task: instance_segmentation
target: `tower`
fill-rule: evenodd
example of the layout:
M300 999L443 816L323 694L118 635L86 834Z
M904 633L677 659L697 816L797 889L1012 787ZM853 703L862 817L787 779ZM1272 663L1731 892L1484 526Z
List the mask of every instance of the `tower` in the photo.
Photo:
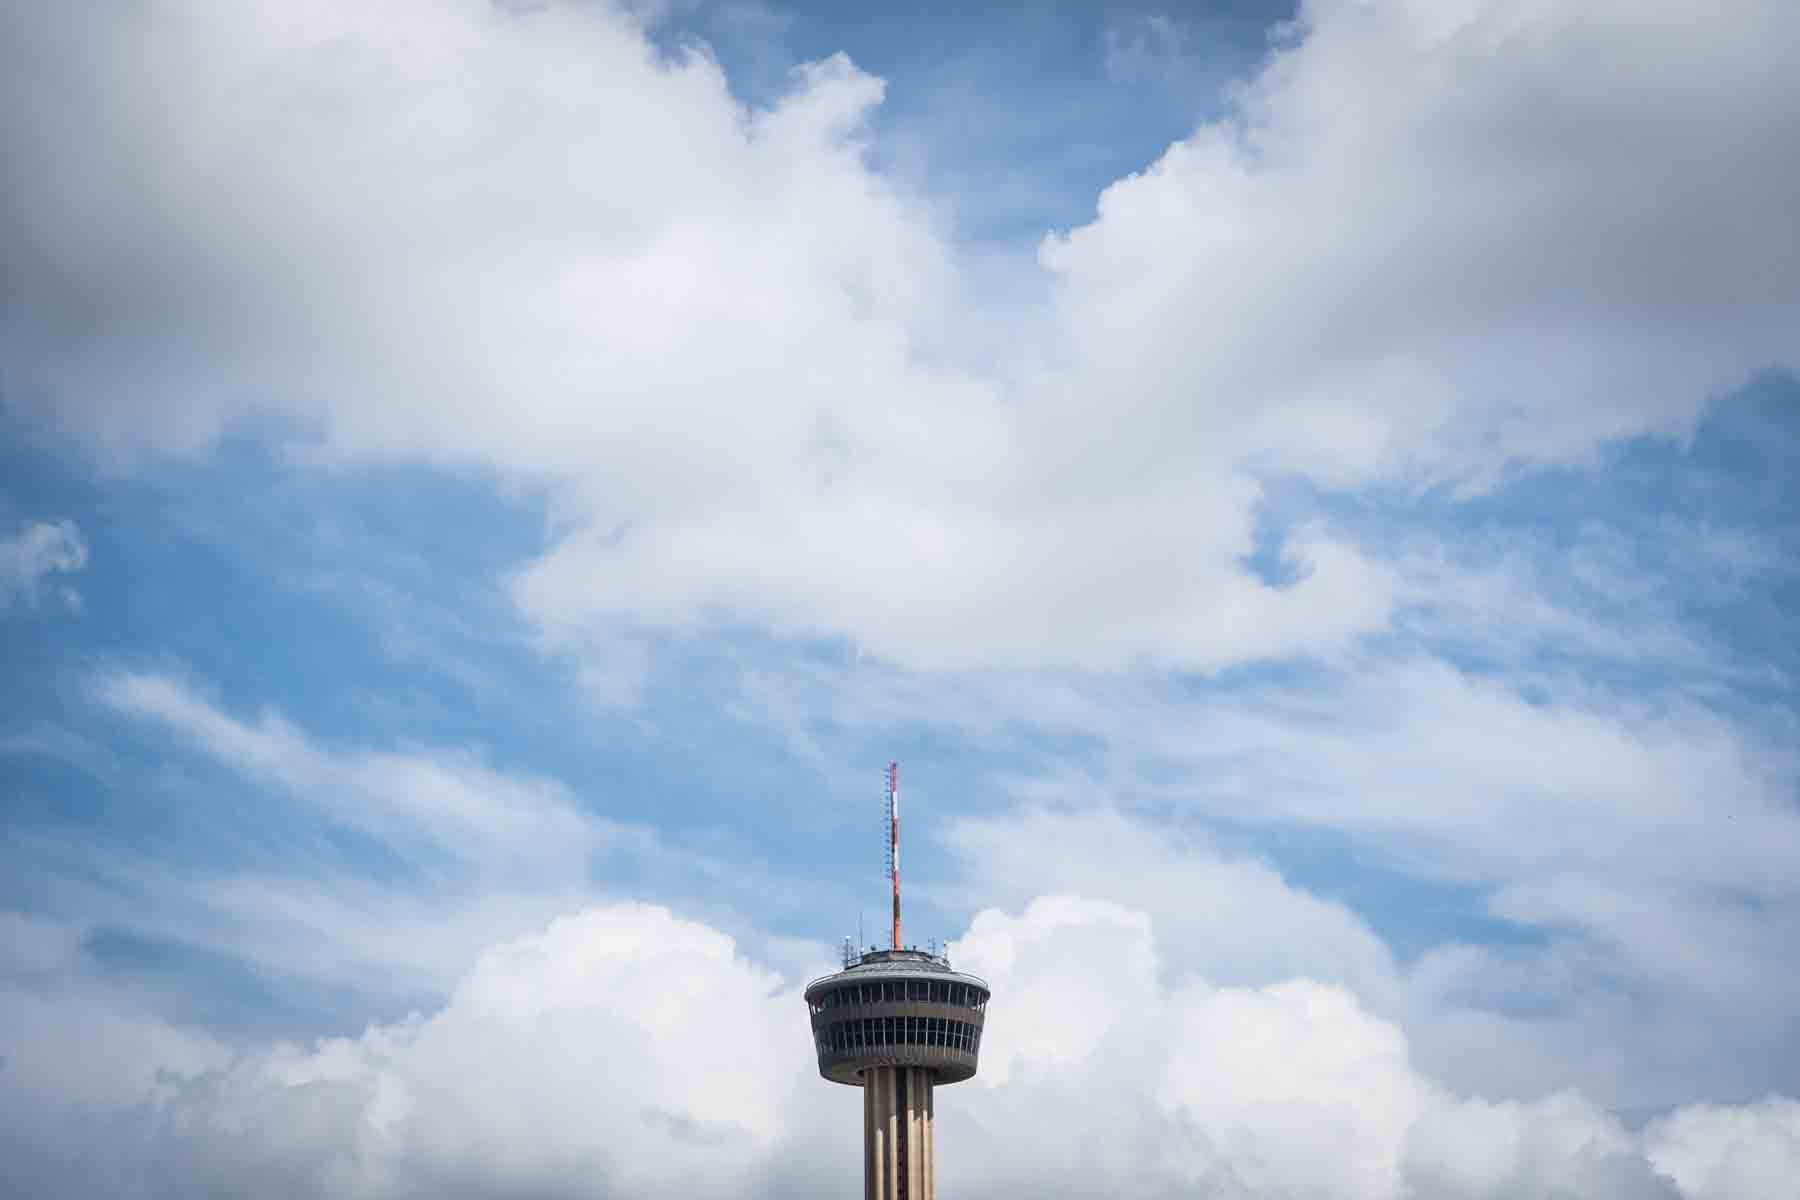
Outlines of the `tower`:
M935 1200L934 1091L937 1086L963 1081L975 1075L989 989L984 980L952 970L947 955L900 945L897 766L890 763L885 781L889 838L888 870L893 882L893 948L845 953L843 970L812 982L805 990L816 1046L819 1071L825 1079L863 1089L865 1200Z

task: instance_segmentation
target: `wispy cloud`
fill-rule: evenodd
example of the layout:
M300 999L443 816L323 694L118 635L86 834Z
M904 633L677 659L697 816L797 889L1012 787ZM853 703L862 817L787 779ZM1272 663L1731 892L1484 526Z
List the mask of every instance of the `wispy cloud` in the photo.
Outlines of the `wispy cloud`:
M74 588L50 583L53 577L79 572L87 565L88 547L78 527L70 520L31 522L12 534L0 538L0 614L17 604L34 609L47 594L69 610L80 608L80 595Z
M380 1004L437 995L478 949L603 896L684 897L719 922L750 930L745 914L755 896L761 916L775 915L768 903L790 886L761 869L671 842L652 827L609 819L554 779L493 767L472 751L424 745L373 751L327 744L270 710L249 719L232 714L181 675L110 670L94 678L91 693L107 712L169 739L167 758L196 755L226 769L241 785L230 789L205 776L158 781L133 761L112 761L108 779L181 812L187 840L179 855L148 856L91 831L13 831L8 840L16 881L49 912L171 945L199 947L247 964L290 987L350 990ZM211 983L203 975L188 982L198 992ZM11 749L37 753L35 741Z
M336 752L322 748L273 712L248 722L227 715L174 676L118 673L99 678L98 698L117 711L162 725L223 764L282 789L287 795L326 814L333 822L362 831L405 851L426 851L466 866L577 880L604 824L582 817L560 784L498 773L472 755L453 751L385 752Z
M1103 36L1102 50L1104 67L1109 77L1124 83L1156 82L1182 74L1194 49L1192 28L1185 22L1165 14L1140 14L1128 20L1108 27Z

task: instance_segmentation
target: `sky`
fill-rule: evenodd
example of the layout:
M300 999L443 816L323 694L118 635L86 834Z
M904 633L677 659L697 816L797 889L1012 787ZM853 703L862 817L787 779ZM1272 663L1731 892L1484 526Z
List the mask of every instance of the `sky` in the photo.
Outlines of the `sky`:
M1800 9L1786 0L1445 0L868 6L546 0L0 3L0 1191L37 1197L270 1196L487 1200L846 1195L859 1175L857 1098L818 1078L801 990L885 922L881 770L901 763L907 937L992 983L980 1075L939 1096L937 1135L946 1195L1274 1200L1793 1200L1800 1164L1800 135Z

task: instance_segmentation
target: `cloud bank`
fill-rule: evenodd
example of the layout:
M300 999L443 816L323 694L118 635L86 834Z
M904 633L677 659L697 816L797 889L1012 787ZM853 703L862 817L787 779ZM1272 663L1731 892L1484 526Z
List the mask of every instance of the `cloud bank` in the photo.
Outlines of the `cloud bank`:
M165 1043L155 1076L82 1097L65 1069L32 1078L30 1062L0 1072L8 1144L0 1179L30 1195L269 1194L352 1197L827 1196L855 1185L857 1110L851 1095L817 1078L799 986L744 958L725 934L657 907L628 904L587 909L482 953L438 1011L348 1037L184 1055ZM964 1195L1314 1197L1348 1200L1464 1200L1578 1195L1604 1200L1719 1200L1780 1195L1800 1167L1800 1104L1787 1099L1679 1109L1635 1131L1574 1092L1503 1104L1450 1093L1411 1065L1406 1036L1343 989L1303 978L1255 987L1218 985L1191 971L1165 971L1152 920L1139 909L1073 896L1043 896L1017 912L983 911L951 953L996 986L981 1076L941 1097L939 1151ZM85 1010L38 1015L40 1057L91 1056ZM0 1001L15 1020L24 1001L10 987Z
M1292 582L1277 587L1246 566L1267 479L1298 476L1330 489L1384 481L1479 488L1519 464L1581 460L1610 438L1688 432L1708 399L1792 358L1800 266L1791 213L1800 194L1800 88L1787 66L1800 19L1784 0L1737 0L1690 17L1677 5L1313 0L1229 110L1102 195L1093 222L1045 238L1033 303L1012 314L980 310L960 246L924 199L864 160L864 120L884 86L840 56L802 67L773 108L746 109L704 52L659 55L634 10L597 5L461 3L214 6L21 7L8 14L1 146L16 169L0 228L0 343L17 397L43 420L123 456L202 446L251 413L279 414L329 457L396 456L484 469L552 490L560 517L552 545L516 581L521 610L572 645L635 627L688 630L737 621L789 636L832 637L915 667L1170 664L1208 669L1271 657L1328 654L1391 624L1402 579L1346 531L1315 523L1284 532Z

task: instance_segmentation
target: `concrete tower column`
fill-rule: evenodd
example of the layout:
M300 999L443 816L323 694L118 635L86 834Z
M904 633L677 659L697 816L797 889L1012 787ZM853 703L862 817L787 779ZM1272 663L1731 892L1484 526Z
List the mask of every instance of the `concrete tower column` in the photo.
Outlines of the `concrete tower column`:
M929 1075L922 1070L921 1074L926 1076L922 1123L925 1131L923 1142L924 1150L923 1161L925 1196L935 1199L934 1088Z
M863 1076L865 1121L865 1200L935 1200L931 1115L933 1083L929 1069L884 1066L865 1069Z
M862 1090L864 1105L864 1148L865 1200L884 1200L879 1191L879 1173L877 1166L880 1151L875 1089L866 1086Z

